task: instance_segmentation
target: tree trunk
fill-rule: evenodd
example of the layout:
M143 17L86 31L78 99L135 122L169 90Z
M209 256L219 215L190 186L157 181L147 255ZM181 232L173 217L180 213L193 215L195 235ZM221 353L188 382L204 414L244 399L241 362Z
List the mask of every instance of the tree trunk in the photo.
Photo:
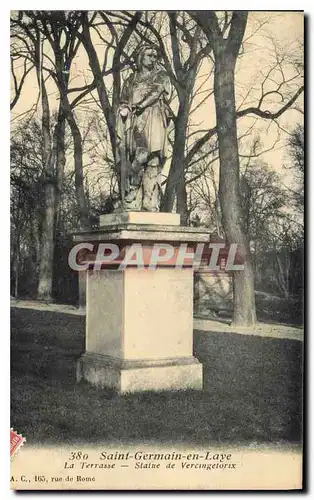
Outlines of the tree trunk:
M45 167L44 192L45 204L43 220L43 225L41 239L40 264L39 275L38 292L37 296L39 300L43 300L50 301L52 293L53 264L54 246L55 203L55 191L53 155L51 149L50 122L50 114L48 98L43 77L41 72L42 106L42 122L43 144L43 159Z
M81 226L83 229L87 229L90 227L88 206L87 203L84 186L83 161L82 139L80 131L77 125L72 112L72 114L67 116L70 127L72 134L74 145L74 152L75 174L75 184L76 196L79 209L80 221Z
M176 191L177 195L177 211L180 215L181 221L181 225L186 226L188 225L189 216L189 212L187 202L187 194L185 180L184 173L183 171L183 175L180 176Z
M116 146L115 123L115 115L110 103L106 87L104 81L96 50L91 38L88 17L88 12L84 12L82 17L83 21L83 28L81 36L78 34L86 51L89 60L89 64L95 80L97 84L96 88L98 93L100 103L107 125L113 154L115 157Z
M54 236L55 214L55 185L53 181L50 181L45 183L45 212L43 226L41 246L40 269L39 274L38 299L41 300L50 301L52 297L53 261L55 240Z
M214 91L216 110L217 131L219 144L220 172L219 195L222 213L223 225L227 238L228 243L238 243L238 252L244 263L244 270L234 272L233 286L234 296L234 304L233 325L250 326L256 324L256 317L254 287L254 274L248 239L242 227L242 216L240 196L240 171L237 135L234 81L234 75L236 59L228 50L222 50L215 56L215 68Z
M82 135L76 121L73 110L71 107L68 96L68 77L65 77L63 71L64 63L61 51L59 45L55 49L56 65L58 77L58 85L60 93L60 104L58 120L59 135L56 142L57 148L56 152L57 172L57 180L58 190L61 194L65 161L64 141L65 131L64 119L66 119L69 125L73 139L74 151L75 185L76 196L79 212L80 225L82 229L89 229L90 225L89 216L89 212L84 187ZM59 196L56 201L59 206Z
M171 165L162 204L162 209L166 211L172 211L176 197L177 204L176 211L181 215L181 225L188 225L189 215L185 174L186 160L185 156L186 136L191 104L191 98L193 90L198 66L197 57L197 50L200 34L200 28L197 28L190 44L190 51L188 60L183 64L182 58L180 52L180 39L177 22L177 12L169 12L169 27L175 76L177 83L176 87L179 103L178 113L175 122L174 140Z
M176 171L176 166L174 161L174 157L172 155L172 159L168 175L164 194L163 194L161 202L161 212L172 212L174 206L175 200L175 193Z
M40 259L40 237L37 218L33 217L31 221L31 235L30 233L32 248L32 260L34 272L35 280L36 283L38 279L38 274Z
M20 253L20 238L19 233L16 238L16 244L15 257L13 261L14 263L14 272L15 276L14 289L14 297L18 299L19 291L19 273Z
M60 94L65 116L70 128L73 140L74 150L75 185L76 196L79 212L79 216L81 228L86 229L90 228L89 216L89 212L84 187L83 160L83 155L82 138L80 130L76 122L73 111L70 105L66 87L62 84L60 84ZM63 172L65 159L64 154L64 139L63 144L59 145L61 148L57 156L58 166L62 167L58 175L58 186L63 177ZM58 165L60 161L61 165Z
M64 176L64 170L66 161L65 152L65 121L63 111L61 103L60 105L58 117L58 123L56 129L56 184L57 184L55 205L56 217L56 227L60 226L59 225L60 215L60 203L63 186Z
M180 101L178 113L175 124L175 134L172 155L172 159L164 195L162 201L161 210L167 212L172 212L175 200L177 198L177 211L181 216L181 224L186 226L188 218L187 196L185 180L185 152L186 132L188 120L188 116L190 107L189 100L189 95L179 96Z
M287 255L285 259L285 255L283 251L282 253L284 260L283 264L281 260L280 252L276 251L276 254L277 268L275 272L276 277L279 288L286 299L288 299L290 295L289 290L289 277L290 259L289 252Z

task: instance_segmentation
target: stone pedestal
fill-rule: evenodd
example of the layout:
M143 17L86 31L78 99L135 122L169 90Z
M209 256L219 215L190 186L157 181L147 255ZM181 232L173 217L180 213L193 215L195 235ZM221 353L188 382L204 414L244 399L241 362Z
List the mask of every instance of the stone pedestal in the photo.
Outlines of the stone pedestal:
M78 276L79 297L79 309L82 311L84 311L86 307L86 279L87 277L85 272L80 272Z
M151 390L156 391L165 390L202 389L202 366L193 355L193 269L191 263L182 268L176 268L171 261L151 271L146 261L143 269L131 265L120 271L116 266L106 266L103 270L87 270L86 307L86 351L77 362L77 380L83 379L96 386L111 388L121 393ZM208 242L209 236L203 229L180 227L177 214L145 214L137 213L136 218L132 213L103 216L101 220L101 229L90 233L75 233L74 238L75 243L87 242L92 243L116 243L121 249L122 253L135 242L143 244L144 255L148 255L155 242L172 244L178 248L179 242L194 245L198 242ZM146 224L151 215L155 219L153 224ZM129 222L135 217L137 222ZM167 225L167 216L171 222Z

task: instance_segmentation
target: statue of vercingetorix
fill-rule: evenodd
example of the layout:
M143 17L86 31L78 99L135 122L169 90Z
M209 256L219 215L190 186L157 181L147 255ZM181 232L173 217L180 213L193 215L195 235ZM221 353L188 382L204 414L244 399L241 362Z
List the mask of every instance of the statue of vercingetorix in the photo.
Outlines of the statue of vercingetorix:
M170 79L165 71L157 62L157 50L149 45L143 45L139 51L137 59L137 71L127 78L122 89L117 119L117 160L120 171L122 210L149 211L154 212L159 211L161 192L161 170L165 161L167 144L167 130L169 119L169 108L167 103L171 90Z

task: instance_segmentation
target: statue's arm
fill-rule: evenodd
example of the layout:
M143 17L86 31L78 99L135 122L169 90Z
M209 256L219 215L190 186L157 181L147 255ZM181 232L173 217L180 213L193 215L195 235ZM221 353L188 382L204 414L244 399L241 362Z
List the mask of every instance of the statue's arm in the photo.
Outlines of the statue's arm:
M153 86L155 87L154 88L149 94L149 95L144 98L137 106L139 109L143 110L146 108L151 106L157 102L160 98L164 91L164 88L162 84L157 84Z
M138 108L141 112L146 108L151 106L159 100L162 95L166 98L170 94L171 88L170 80L168 76L165 72L161 72L157 77L153 84L153 88L151 92L138 104Z

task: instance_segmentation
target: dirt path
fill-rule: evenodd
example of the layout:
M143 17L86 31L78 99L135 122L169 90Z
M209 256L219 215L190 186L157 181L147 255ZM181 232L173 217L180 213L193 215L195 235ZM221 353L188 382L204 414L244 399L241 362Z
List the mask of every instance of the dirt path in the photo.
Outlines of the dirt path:
M293 326L281 324L263 323L258 323L254 329L241 327L242 328L237 328L233 327L228 324L217 321L194 318L194 329L211 332L232 333L243 335L266 337L282 339L286 339L303 341L304 335L303 328L300 328Z
M259 323L252 331L252 328L234 328L227 323L206 319L194 318L194 329L209 332L234 333L236 334L275 338L282 339L287 339L303 341L304 333L303 328L283 324ZM62 304L51 304L42 302L26 300L19 300L11 299L11 307L31 309L44 311L64 313L76 315L85 316L85 310L70 305Z

